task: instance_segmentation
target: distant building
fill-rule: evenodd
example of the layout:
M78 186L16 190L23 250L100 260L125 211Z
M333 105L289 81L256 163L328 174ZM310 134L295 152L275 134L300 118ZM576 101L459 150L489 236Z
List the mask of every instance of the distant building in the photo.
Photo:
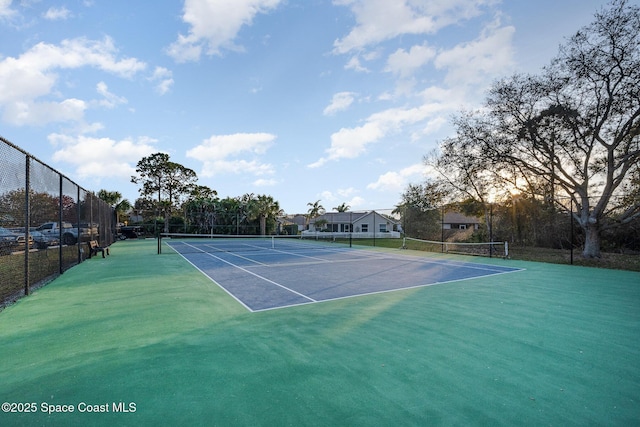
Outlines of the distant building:
M400 226L398 221L374 211L367 211L363 212L329 212L314 218L309 221L309 229L303 232L304 234L319 233L349 233L356 237L400 237Z
M448 230L464 230L468 229L479 230L480 222L479 218L466 216L460 213L454 212L447 212L444 216L442 225L443 229Z

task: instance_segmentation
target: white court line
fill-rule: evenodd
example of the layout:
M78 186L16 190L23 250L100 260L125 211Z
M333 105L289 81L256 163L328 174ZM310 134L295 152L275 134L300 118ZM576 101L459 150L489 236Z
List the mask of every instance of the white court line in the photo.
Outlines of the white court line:
M328 248L327 252L332 255L337 253L354 254L362 255L362 257L336 260L321 258L283 250L271 249L255 252L258 256L262 254L270 254L275 252L293 256L317 260L317 262L294 262L272 263L264 263L229 252L230 254L250 261L262 267L268 268L307 265L356 262L357 261L394 260L406 262L414 262L422 264L440 265L452 268L466 268L485 271L496 272L508 272L522 270L519 268L507 267L495 266L490 264L474 263L463 261L442 259L428 258L406 254L402 254L383 252L377 252L365 249ZM246 266L249 268L254 266Z
M366 292L338 297L330 298L319 300L316 302L321 303L335 301L366 296L383 294L401 291L409 290L453 283L467 281L494 276L512 273L526 270L524 269L518 269L518 270L499 272L479 276L441 281L416 285L411 285L404 287L393 288L376 291ZM304 303L299 303L254 310L250 310L253 312L257 312L278 310L284 308L288 308L311 304L311 302Z
M327 259L310 256L297 253L275 249L271 249L271 251L289 255L299 257L313 259L326 263L330 263L333 261ZM292 264L287 264L290 265Z
M226 252L229 254L235 257L243 259L251 262L260 266L263 266L268 267L269 265L252 259L250 258L245 257L233 252Z
M334 260L330 260L320 259L317 261L284 262L278 263L263 264L259 266L247 266L247 268L259 267L263 266L267 268L283 268L295 266L315 265L324 264L330 264L349 263L365 261L369 261L373 258L350 258L348 259ZM378 259L384 259L383 257Z
M207 255L219 260L225 263L242 271L252 275L258 278L267 282L275 285L290 292L302 297L312 302L317 302L316 300L296 291L278 283L262 276L244 268L223 259L215 255L210 253L206 253Z
M349 253L356 252L365 256L366 260L387 259L416 262L426 264L432 264L441 265L449 267L460 267L494 272L497 270L500 272L504 271L503 268L507 268L506 272L517 271L523 270L519 268L507 267L495 266L488 264L476 263L454 260L427 258L405 254L399 254L383 252L377 252L365 249L361 249L345 250L345 248L327 248L329 252L334 253L344 252ZM338 260L330 260L323 258L308 256L293 252L273 249L268 249L266 253L278 252L289 255L303 257L312 259L316 259L323 263L336 263L358 261L365 260L362 258L358 259ZM292 263L266 264L229 252L233 255L250 261L261 266L270 267L279 267L291 265L305 265L305 263ZM197 247L186 243L182 243L195 249L203 253L209 253ZM260 246L260 249L266 249ZM311 265L316 263L307 263Z
M186 261L190 264L198 271L214 283L225 292L244 307L251 312L256 312L248 306L241 300L232 293L217 282L208 274L204 271L197 265L192 262L188 259L183 254L178 251L171 245L167 244L168 248L169 247ZM207 253L195 247L194 248L199 250L202 253Z
M202 250L193 245L182 243L195 249L202 253L214 258L240 270L250 274L260 279L277 286L306 299L311 303L319 302L318 301L269 279L266 278L237 265L232 263L212 254ZM213 278L199 267L192 262L170 245L168 245L173 250L181 256L199 271L210 279L248 310L251 312L261 311L259 310L254 310L249 307L241 300L219 283Z
M305 305L314 303L334 301L370 295L380 294L458 282L477 279L523 271L527 269L519 268L505 267L509 270L502 270L503 267L486 264L469 263L464 261L426 259L421 257L401 254L379 253L369 251L365 249L356 249L355 251L366 255L365 260L381 259L398 260L428 264L438 264L451 268L460 267L488 271L492 272L479 276L428 283L355 294L339 297L316 300L244 268L234 264L210 253L203 251L192 245L186 244L197 250L238 269L304 298L307 302L290 304L254 310L216 281L212 277L173 248L172 249L178 253L188 262L220 287L229 295L249 311L254 312L268 311ZM278 265L261 263L248 259L248 260L267 267L314 264L320 264L325 262L334 263L343 263L363 260L363 258L342 260L327 260L316 258L324 262L314 262L282 264ZM283 251L276 251L291 255L299 255Z
M428 258L420 256L407 254L398 253L376 252L365 249L355 249L360 253L364 254L371 259L384 259L408 261L426 264L436 264L454 268L457 267L475 269L487 271L494 271L499 270L499 273L504 272L520 271L525 269L520 268L510 267L479 263L475 263L457 260L452 260L433 258Z

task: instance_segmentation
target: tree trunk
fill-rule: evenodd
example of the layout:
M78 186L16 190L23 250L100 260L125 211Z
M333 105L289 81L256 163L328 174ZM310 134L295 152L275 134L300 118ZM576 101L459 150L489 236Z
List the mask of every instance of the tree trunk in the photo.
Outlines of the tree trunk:
M266 235L266 216L262 215L260 217L260 232L262 236Z
M599 228L597 223L588 222L584 230L585 232L585 242L583 252L583 257L588 258L601 258L600 247L600 237Z

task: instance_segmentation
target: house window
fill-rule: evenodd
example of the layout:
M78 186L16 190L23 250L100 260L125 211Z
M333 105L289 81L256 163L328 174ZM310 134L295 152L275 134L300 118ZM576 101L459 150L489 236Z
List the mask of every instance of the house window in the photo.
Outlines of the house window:
M461 224L459 227L460 229L465 230L467 229L467 225L465 224Z
M387 224L385 223L381 223L383 224L379 224L379 232L387 232L387 228L386 226Z
M368 232L368 224L362 224L361 227L362 232Z

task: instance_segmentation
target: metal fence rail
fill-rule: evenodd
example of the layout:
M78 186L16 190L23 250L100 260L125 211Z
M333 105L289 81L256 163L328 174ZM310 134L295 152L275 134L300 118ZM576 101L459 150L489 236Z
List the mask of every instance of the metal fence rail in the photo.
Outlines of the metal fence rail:
M109 246L114 240L116 223L113 208L92 193L0 136L0 308L29 293L32 289L41 286L84 260L87 250L86 241L97 240L101 246Z

